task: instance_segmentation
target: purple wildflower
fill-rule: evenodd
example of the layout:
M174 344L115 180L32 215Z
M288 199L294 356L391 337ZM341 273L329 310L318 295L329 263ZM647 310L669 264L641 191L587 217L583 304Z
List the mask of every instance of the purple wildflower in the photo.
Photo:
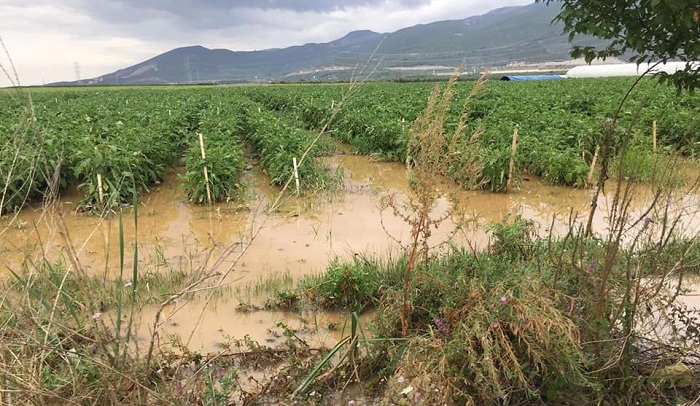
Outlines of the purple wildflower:
M589 274L592 274L595 269L597 262L597 258L593 258L590 265L589 266L587 270L588 275Z
M500 327L500 323L498 322L493 322L492 326L495 330L495 328L499 328Z
M434 318L434 323L436 327L438 330L439 331L444 334L448 334L449 332L449 328L446 326L444 324L441 319L436 318L435 320Z
M646 227L650 224L654 222L652 218L649 216L648 216L644 218L644 227Z
M500 299L503 304L507 304L508 300L509 299L505 296L502 296Z

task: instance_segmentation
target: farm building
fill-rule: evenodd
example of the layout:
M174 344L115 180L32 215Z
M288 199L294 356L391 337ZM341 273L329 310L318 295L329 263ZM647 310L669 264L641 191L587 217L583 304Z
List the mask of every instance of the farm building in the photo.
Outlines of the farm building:
M587 65L577 66L571 69L566 73L565 77L570 78L604 77L623 76L637 76L641 75L654 65L653 63L643 63L639 65L635 63L627 64L613 64ZM671 74L686 68L686 62L666 62L668 63L658 65L651 71L652 73L665 72Z

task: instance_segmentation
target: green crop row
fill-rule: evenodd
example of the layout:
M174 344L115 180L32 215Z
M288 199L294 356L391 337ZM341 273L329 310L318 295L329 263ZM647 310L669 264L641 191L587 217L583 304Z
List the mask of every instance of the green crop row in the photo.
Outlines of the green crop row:
M188 135L188 144L183 160L185 171L181 178L185 190L190 201L199 204L228 201L237 199L242 186L242 176L246 163L240 139L243 119L237 106L237 100L211 104L199 113L197 125L193 127ZM202 145L200 145L199 133L202 135ZM206 151L203 159L201 149Z
M49 180L57 179L60 192L74 185L83 196L79 204L82 209L100 211L131 202L133 193L147 192L154 183L161 180L167 167L180 165L184 162L187 167L184 177L185 188L192 201L203 202L205 185L202 168L208 166L211 192L215 201L227 200L238 186L244 162L238 137L237 116L225 102L210 110L211 100L207 92L194 92L187 89L79 89L40 91L33 95L33 114L27 114L25 106L5 92L0 99L0 104L5 104L0 121L0 140L4 146L0 155L3 197L2 212L20 209L25 203L47 195ZM208 155L206 160L201 160L198 131L206 133Z
M0 93L0 209L5 213L46 195L50 185L58 185L58 192L75 185L83 195L82 208L97 209L128 203L133 192L146 191L162 177L166 167L186 164L183 182L192 202L203 202L206 195L203 168L208 168L213 201L229 200L240 184L243 164L242 141L246 141L275 185L285 184L293 174L293 158L300 159L321 127L334 137L353 146L358 153L404 162L406 158L407 135L415 118L424 109L433 84L366 83L353 89L350 85L301 85L234 87L94 88L32 91L32 107L20 94L8 91ZM503 190L507 175L513 129L520 130L515 161L515 176L536 175L553 184L583 186L596 148L600 144L603 124L614 115L633 78L612 78L525 82L492 82L473 100L467 132L482 130L477 147L482 169L480 184L492 190ZM620 135L629 134L635 147L620 164L630 166L639 161L650 162L656 158L652 151L652 122L657 121L658 153L700 156L700 97L691 94L677 95L672 88L661 86L652 80L642 80L620 112ZM327 172L312 157L325 151L314 146L298 170L302 186L325 183ZM457 87L445 134L451 134L472 83L463 81ZM204 134L207 157L202 160L197 133ZM639 180L650 178L627 167L623 172Z
M2 167L7 168L2 182L11 185L25 185L6 194L2 209L6 211L20 208L28 201L45 195L49 184L59 185L57 192L75 184L84 197L80 203L81 207L89 209L111 208L129 201L133 192L145 190L162 177L165 166L171 164L176 148L175 137L176 115L169 115L166 111L178 111L175 107L164 104L157 92L142 91L138 92L118 90L104 91L73 90L64 92L37 92L33 97L32 112L23 116L30 124L1 133L2 142L11 148L3 148ZM7 97L0 101L19 111L28 111L27 105ZM19 166L6 155L19 154L25 158ZM3 124L7 125L13 118L3 116ZM29 177L20 177L25 172Z
M298 172L302 188L325 187L335 178L313 158L328 149L320 146L322 142L313 143L315 134L299 127L285 115L272 112L247 99L239 87L220 88L204 87L200 88L140 88L41 90L35 92L31 109L8 92L0 94L0 163L0 188L2 213L19 209L27 203L45 196L49 185L56 184L58 193L75 186L83 197L79 204L82 209L100 211L131 202L133 193L147 192L152 185L161 180L167 167L184 165L181 181L190 201L197 203L212 202L227 201L235 198L243 183L242 176L246 161L243 151L243 141L250 145L250 151L259 157L260 164L275 185L283 185L293 174L293 158L299 160ZM199 133L203 136L205 155L202 159ZM303 162L302 157L309 145L313 145Z
M295 177L294 161L297 160L297 173L301 189L316 189L323 188L337 182L337 176L331 174L328 167L315 160L315 157L328 152L323 143L316 139L316 134L298 127L294 123L279 117L275 112L268 110L255 102L249 101L238 105L242 112L244 137L250 146L253 153L259 157L259 162L264 171L270 178L273 185L282 186Z
M514 129L519 129L518 149L515 158L515 175L528 174L538 176L553 184L581 186L585 183L596 146L600 143L603 123L614 116L620 103L633 82L634 78L609 78L605 79L570 79L554 81L514 82L491 82L472 104L468 131L484 130L478 142L479 158L483 166L481 183L486 189L504 190L510 157L511 145ZM401 162L405 159L407 132L420 111L425 107L432 85L423 83L413 84L371 83L362 85L335 115L335 119L328 125L328 131L337 138L354 146L358 153L376 155ZM637 148L632 153L643 152L647 160L652 147L652 122L657 121L659 151L663 153L678 153L689 156L700 156L700 99L695 95L677 95L672 88L660 86L653 80L642 80L620 112L620 133L629 128L635 145L648 145L648 151ZM296 86L270 86L249 88L248 95L271 109L291 114L307 128L318 129L331 117L333 105L341 99L348 85ZM472 82L459 83L446 130L448 134L455 126L465 98L472 88Z

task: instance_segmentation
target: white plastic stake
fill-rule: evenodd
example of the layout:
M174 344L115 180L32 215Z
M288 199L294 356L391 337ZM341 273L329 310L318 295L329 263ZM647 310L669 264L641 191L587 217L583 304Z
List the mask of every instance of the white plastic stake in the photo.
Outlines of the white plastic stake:
M102 176L98 172L97 177L97 183L99 202L102 207L104 204L103 187Z
M211 194L209 182L208 171L206 166L205 164L203 171L206 184L204 185L206 186L207 198L208 204L211 205ZM204 146L203 135L202 133L198 133L202 159L206 159Z
M293 164L295 181L296 187L296 192L298 196L300 192L300 183L299 179L298 166L297 162L296 157L293 157Z
M516 152L517 146L518 132L517 127L514 131L512 142L512 146L510 159L508 175L506 187L506 193L509 192L512 184L512 180L514 168L514 159Z

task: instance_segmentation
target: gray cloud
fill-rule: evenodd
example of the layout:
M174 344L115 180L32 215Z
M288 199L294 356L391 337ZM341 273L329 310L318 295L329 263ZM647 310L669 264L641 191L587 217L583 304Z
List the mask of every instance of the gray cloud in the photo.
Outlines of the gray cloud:
M425 9L433 3L456 3L455 10L465 6L485 8L480 0L456 0L452 1L418 0L219 0L1 0L0 4L18 7L52 7L61 9L73 16L81 16L93 20L100 30L88 25L79 25L70 30L80 36L127 35L149 40L181 40L190 37L200 37L203 32L216 32L223 31L254 37L256 27L270 27L277 28L281 25L293 30L305 30L311 25L318 25L344 14L346 20L351 19L355 9L377 9L377 13L371 21L354 21L357 29L372 29L371 24L376 26L391 18L390 13L400 14L421 8ZM65 22L57 19L51 25L64 26ZM502 3L525 2L522 0L501 0ZM334 38L325 38L328 42Z
M248 18L252 15L279 13L310 14L321 15L341 11L351 10L359 7L378 8L389 5L396 9L414 8L430 4L432 0L238 0L232 1L222 0L64 0L56 2L48 0L26 0L32 4L60 4L76 13L84 14L105 23L118 26L157 21L168 21L174 28L215 29L240 25L251 22ZM8 0L15 3L28 4L20 0Z
M80 62L85 77L93 77L133 64L180 46L197 45L235 50L249 50L286 47L311 42L327 42L337 39L354 30L369 29L380 32L389 32L416 24L448 19L464 18L499 7L529 3L535 0L500 0L487 2L482 0L0 0L0 14L4 17L0 33L10 49L21 73L25 73L27 83L73 79L75 62Z
M83 6L91 6L92 10L103 11L108 8L143 10L168 13L185 17L198 14L204 9L213 11L224 12L239 9L282 10L298 12L317 12L321 13L358 7L365 7L379 6L387 0L238 0L234 1L220 0L144 0L105 0L101 1L83 0ZM425 4L429 4L431 0L397 0L397 5L401 7L414 7Z

